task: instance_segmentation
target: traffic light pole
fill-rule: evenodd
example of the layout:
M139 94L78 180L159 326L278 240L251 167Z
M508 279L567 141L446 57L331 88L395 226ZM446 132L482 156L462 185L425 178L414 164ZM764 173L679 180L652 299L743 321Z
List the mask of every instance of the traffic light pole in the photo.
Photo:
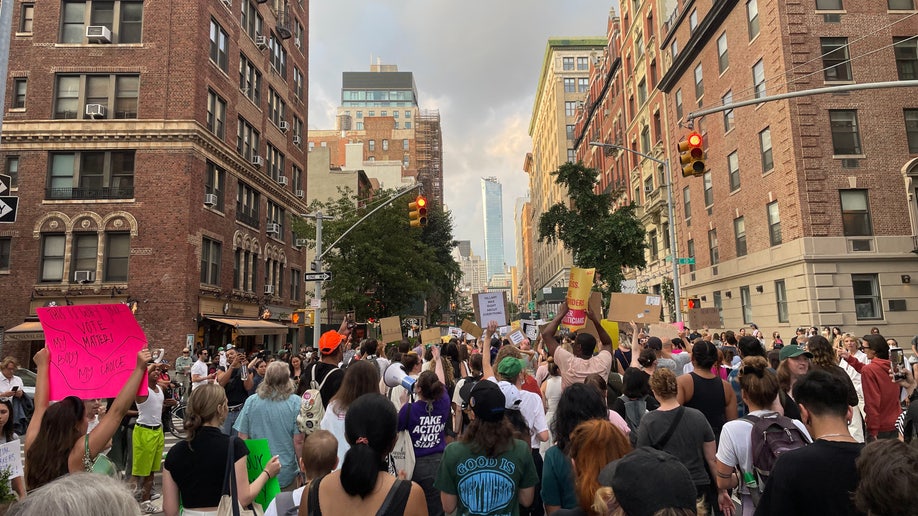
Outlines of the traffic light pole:
M629 152L642 157L663 166L666 178L667 201L669 224L668 232L670 240L672 264L673 268L672 273L674 310L677 323L683 321L681 310L680 279L679 267L677 253L678 247L676 241L674 208L672 188L672 174L669 159L661 160L652 156L619 145L599 142L589 142L589 146L595 146L605 148L610 148Z

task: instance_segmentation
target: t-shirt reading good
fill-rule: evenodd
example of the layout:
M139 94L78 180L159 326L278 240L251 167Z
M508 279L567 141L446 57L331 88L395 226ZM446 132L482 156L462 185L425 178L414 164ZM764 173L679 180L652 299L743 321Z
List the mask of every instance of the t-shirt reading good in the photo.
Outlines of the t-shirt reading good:
M709 423L702 413L695 409L683 407L684 412L681 420L665 446L660 449L676 457L690 472L693 482L697 485L705 485L711 483L705 464L703 445L716 439ZM679 409L671 410L658 410L647 412L641 420L637 433L637 446L653 446L659 443L672 425Z
M446 423L450 415L450 402L448 394L444 388L443 396L431 403L421 400L411 403L406 403L401 409L399 414L398 431L408 429L414 446L415 457L422 457L443 452L446 446L445 433Z
M179 488L182 504L186 508L217 507L222 494L223 474L226 464L229 441L230 437L223 434L219 428L205 426L199 429L190 444L184 440L177 442L167 454L164 465ZM233 455L235 461L248 455L248 449L241 439L233 437Z
M455 442L448 445L445 450L439 468L434 487L444 493L456 495L458 499L456 515L477 515L517 516L519 512L518 494L520 489L536 486L538 479L529 444L516 439L512 449L494 457L489 457L473 452L465 442Z
M596 355L588 359L584 359L576 356L559 346L555 350L553 357L555 362L558 366L562 377L562 387L566 388L574 383L582 383L587 376L595 373L607 379L613 363L613 356L606 350L602 350Z
M860 443L838 442L818 440L812 444L780 455L774 467L761 499L756 509L756 515L780 515L784 516L821 514L832 515L859 515L850 496L857 487L859 478L855 462L864 445Z

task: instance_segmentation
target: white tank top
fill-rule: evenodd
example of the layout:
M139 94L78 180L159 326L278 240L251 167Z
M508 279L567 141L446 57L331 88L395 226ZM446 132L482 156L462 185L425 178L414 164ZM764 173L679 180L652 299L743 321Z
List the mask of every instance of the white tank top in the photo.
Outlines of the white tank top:
M162 417L162 412L164 401L164 393L157 385L154 392L153 388L148 388L148 398L142 403L137 403L139 414L136 422L147 426L157 426L161 425Z

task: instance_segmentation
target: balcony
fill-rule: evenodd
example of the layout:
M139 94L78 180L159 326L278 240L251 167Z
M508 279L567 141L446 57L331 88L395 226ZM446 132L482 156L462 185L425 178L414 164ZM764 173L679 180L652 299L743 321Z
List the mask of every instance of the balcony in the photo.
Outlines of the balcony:
M255 229L260 229L260 220L256 211L254 210L247 210L241 205L237 204L236 213L236 220Z
M118 199L131 199L134 195L134 189L131 185L130 187L79 187L57 188L46 188L45 196L46 200L95 200Z

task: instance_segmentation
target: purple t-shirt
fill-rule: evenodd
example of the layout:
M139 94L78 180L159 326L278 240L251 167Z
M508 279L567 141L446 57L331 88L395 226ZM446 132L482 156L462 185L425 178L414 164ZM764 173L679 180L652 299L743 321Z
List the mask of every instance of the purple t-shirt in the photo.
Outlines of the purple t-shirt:
M443 452L446 446L445 433L446 424L450 416L450 401L445 389L443 395L437 400L432 403L431 409L428 414L428 403L424 401L416 401L412 403L407 403L400 409L398 431L408 429L414 445L415 457L422 457Z

